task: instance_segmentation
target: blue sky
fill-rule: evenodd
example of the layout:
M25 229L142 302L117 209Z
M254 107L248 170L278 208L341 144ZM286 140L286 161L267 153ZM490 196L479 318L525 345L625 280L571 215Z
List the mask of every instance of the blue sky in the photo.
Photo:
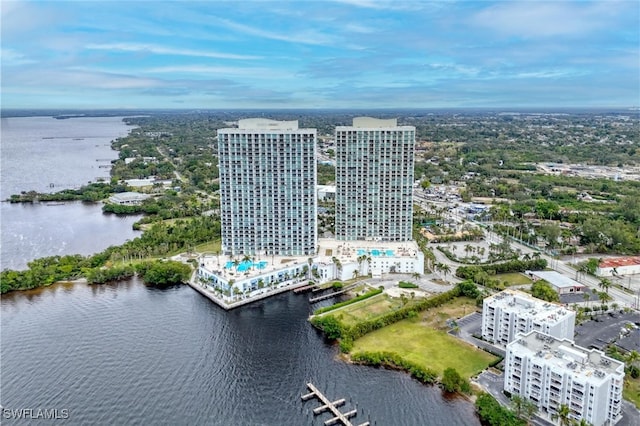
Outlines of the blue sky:
M640 105L640 3L636 1L433 1L342 0L338 1L167 1L1 1L1 100L3 108L429 108L458 107L627 107Z

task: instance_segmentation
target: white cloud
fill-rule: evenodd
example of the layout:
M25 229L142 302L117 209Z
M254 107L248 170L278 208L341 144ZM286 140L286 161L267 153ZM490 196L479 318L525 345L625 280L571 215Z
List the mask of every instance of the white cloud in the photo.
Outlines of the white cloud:
M147 73L169 74L174 73L187 73L212 75L243 76L249 76L254 78L267 79L273 79L294 78L295 74L290 72L264 67L232 67L216 66L194 65L170 66L150 68L143 71Z
M284 34L266 30L239 23L225 19L216 19L217 22L228 28L244 34L254 36L293 43L297 43L315 45L331 45L336 44L337 40L335 37L314 31L308 31L289 34Z
M140 43L107 43L103 44L89 44L84 47L90 50L105 50L129 52L146 52L155 54L166 55L191 56L196 57L205 57L223 59L229 59L250 60L263 59L260 56L246 55L206 51L201 51L186 49L177 49L156 45Z
M12 49L0 47L0 61L3 66L14 66L35 63L36 61L28 58L24 55Z
M541 37L568 36L581 36L603 28L608 28L609 20L620 13L613 5L617 2L594 3L576 2L512 1L514 2L500 2L484 9L471 18L472 24L506 35L530 38Z

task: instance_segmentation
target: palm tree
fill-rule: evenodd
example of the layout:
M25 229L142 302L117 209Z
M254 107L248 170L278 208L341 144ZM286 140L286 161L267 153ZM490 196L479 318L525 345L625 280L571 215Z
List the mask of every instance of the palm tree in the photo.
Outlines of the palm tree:
M639 351L633 350L627 354L625 358L625 362L630 365L640 360L640 353L637 352Z
M568 426L572 423L570 421L570 417L569 417L571 412L569 407L565 404L561 404L559 408L558 409L557 413L554 414L550 417L554 420L559 420L559 422L560 426Z
M601 302L605 303L610 301L614 298L607 293L605 292L600 292L599 291L598 296Z
M588 306L588 302L590 299L590 294L588 292L584 292L586 293L583 293L583 299L587 304Z
M446 283L447 283L446 279L446 275L450 272L451 272L451 268L450 266L446 264L442 264L441 268L440 269L442 273L443 271L445 282Z
M599 283L598 286L603 289L606 290L607 294L609 291L610 286L611 288L612 283L609 279L605 278L602 278Z

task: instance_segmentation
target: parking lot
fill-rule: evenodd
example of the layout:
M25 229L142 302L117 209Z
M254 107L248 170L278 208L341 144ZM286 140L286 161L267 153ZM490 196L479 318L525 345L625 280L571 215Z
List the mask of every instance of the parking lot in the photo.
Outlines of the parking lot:
M575 342L580 346L587 348L596 348L602 350L609 344L613 342L620 342L626 350L627 347L640 351L640 343L636 340L634 343L636 333L626 332L625 325L629 323L640 324L640 314L636 312L625 313L621 314L617 313L596 316L594 320L586 321L575 327Z

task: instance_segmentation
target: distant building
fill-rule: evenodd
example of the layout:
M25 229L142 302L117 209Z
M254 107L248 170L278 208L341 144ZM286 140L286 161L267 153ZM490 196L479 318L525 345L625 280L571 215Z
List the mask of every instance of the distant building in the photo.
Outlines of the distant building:
M627 275L640 274L640 256L634 256L630 257L610 258L601 261L596 270L596 275L603 277L618 275Z
M415 126L398 126L396 118L385 120L366 117L353 118L353 126L336 126L336 207L335 232L337 240L352 241L356 240L379 241L408 241L412 239L412 229L414 165Z
M513 290L506 290L484 299L482 317L482 337L488 341L504 347L515 339L518 333L525 333L534 330L559 338L573 339L575 326L575 312L569 310L558 304L548 302L535 298L524 292Z
M313 255L316 250L317 231L316 168L316 129L299 129L297 121L278 121L256 118L238 120L238 128L226 128L217 130L220 176L222 247L224 253L234 255Z
M318 201L335 201L336 191L336 185L317 185L317 197Z
M535 280L542 279L549 283L554 290L560 295L577 293L581 293L585 290L586 286L570 278L555 271L525 271L529 276Z
M595 349L586 349L576 345L568 339L560 339L532 330L507 345L505 361L504 390L514 395L519 395L535 403L539 409L539 414L549 419L558 412L561 405L567 405L570 410L569 418L578 422L583 419L589 424L596 426L615 424L622 418L622 392L624 376L624 363L608 357L602 352Z
M139 205L146 199L150 198L150 195L136 192L123 192L121 193L117 193L111 196L108 200L110 203L122 205Z

